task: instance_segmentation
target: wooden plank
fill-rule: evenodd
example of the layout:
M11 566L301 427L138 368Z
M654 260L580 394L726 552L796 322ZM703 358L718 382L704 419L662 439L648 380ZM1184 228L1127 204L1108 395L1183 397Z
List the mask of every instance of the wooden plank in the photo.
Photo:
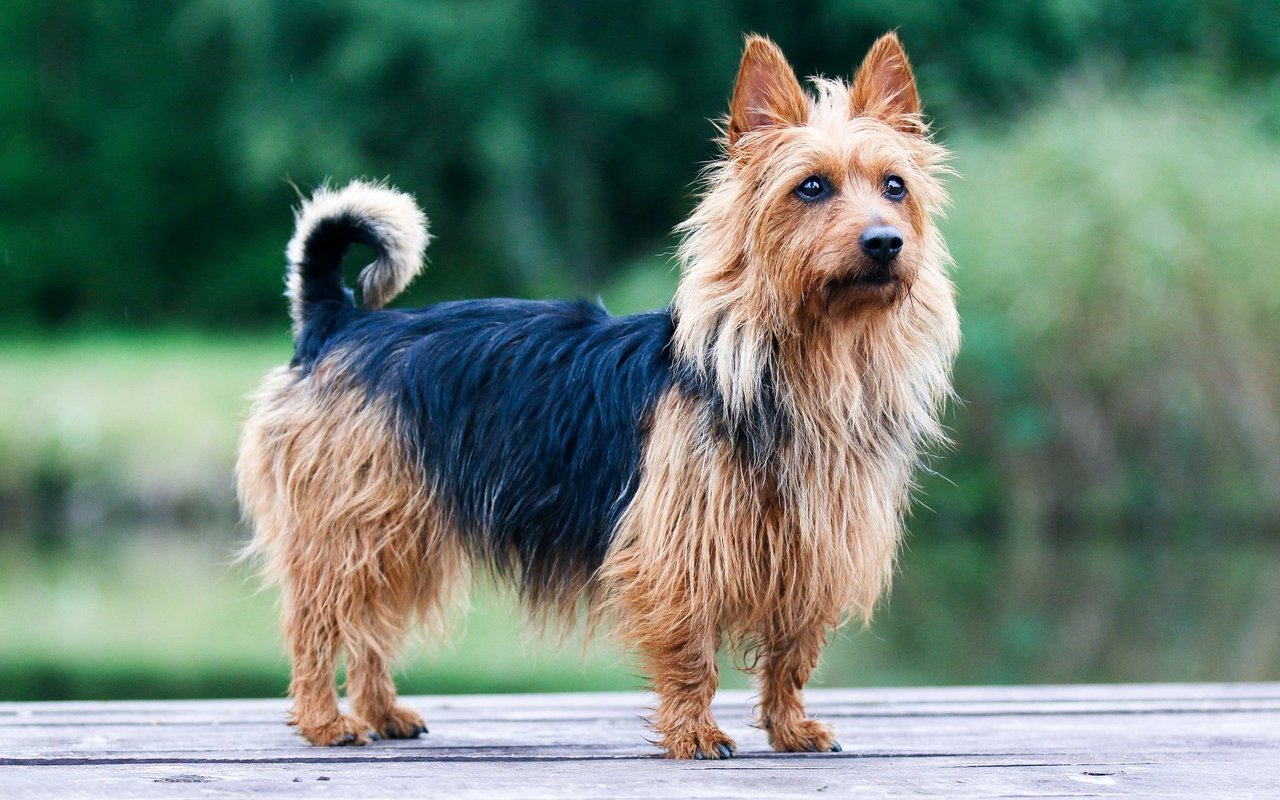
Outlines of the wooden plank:
M212 795L298 796L350 792L363 796L522 797L647 797L950 796L1146 796L1153 797L1280 796L1280 684L1189 684L1178 685L819 690L809 692L810 711L836 725L846 750L843 754L783 755L770 753L763 733L748 724L752 697L746 692L723 692L715 704L721 723L740 744L742 756L729 762L669 762L647 743L640 715L654 699L638 693L407 698L406 702L425 713L434 732L418 741L377 743L367 748L309 748L283 725L287 704L280 700L0 704L0 797L206 797Z

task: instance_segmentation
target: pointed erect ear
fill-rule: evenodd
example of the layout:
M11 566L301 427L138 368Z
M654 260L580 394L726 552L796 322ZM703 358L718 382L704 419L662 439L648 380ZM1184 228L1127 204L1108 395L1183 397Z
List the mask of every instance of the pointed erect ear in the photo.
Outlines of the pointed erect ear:
M925 130L920 113L921 107L914 77L905 51L895 32L890 32L879 38L871 47L856 75L851 93L850 108L852 116L867 116L880 119L904 132L922 134Z
M753 35L748 37L732 97L728 130L729 145L733 145L744 134L762 127L805 124L808 117L808 103L793 70L778 47L766 37Z

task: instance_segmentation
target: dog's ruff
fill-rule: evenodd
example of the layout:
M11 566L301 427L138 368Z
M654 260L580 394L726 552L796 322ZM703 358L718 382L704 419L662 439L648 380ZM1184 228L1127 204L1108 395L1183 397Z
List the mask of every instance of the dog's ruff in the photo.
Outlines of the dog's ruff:
M944 438L939 419L960 337L945 245L933 221L944 205L944 152L929 136L905 53L892 33L875 43L852 84L817 78L806 95L776 45L749 37L722 140L724 156L708 170L699 206L681 228L681 283L671 308L622 318L582 302L462 301L409 311L378 311L419 273L428 237L425 218L410 197L382 185L358 182L336 192L324 187L302 205L288 250L287 284L295 336L294 361L272 373L257 394L237 462L239 496L255 532L250 548L284 592L286 633L293 662L294 725L316 744L364 743L373 737L414 737L426 729L418 714L398 705L388 666L413 619L441 636L443 618L477 566L513 582L534 616L568 621L584 608L591 623L605 619L640 656L661 701L651 722L671 757L728 758L737 748L710 715L719 645L751 643L761 684L760 721L778 751L839 750L830 727L806 718L801 693L830 630L852 617L866 622L890 582L916 466ZM341 257L353 241L371 245L379 256L360 274L361 305L341 281ZM862 234L877 225L899 236L900 254L871 256ZM341 715L333 677L345 651L353 714ZM816 201L796 188L812 178L824 192ZM888 194L889 176L908 188L903 196Z

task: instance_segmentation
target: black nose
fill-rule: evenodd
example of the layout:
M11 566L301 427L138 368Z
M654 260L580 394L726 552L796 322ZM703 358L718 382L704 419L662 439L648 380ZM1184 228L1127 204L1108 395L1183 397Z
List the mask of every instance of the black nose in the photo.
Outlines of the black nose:
M860 246L867 255L881 264L886 265L900 253L903 243L901 232L896 227L881 225L870 227L864 230L860 237Z

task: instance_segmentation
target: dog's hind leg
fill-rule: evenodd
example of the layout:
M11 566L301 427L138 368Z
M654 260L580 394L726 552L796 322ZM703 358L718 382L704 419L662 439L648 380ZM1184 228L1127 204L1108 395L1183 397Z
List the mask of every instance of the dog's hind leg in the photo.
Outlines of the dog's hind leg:
M455 531L433 502L418 497L418 502L390 504L396 511L377 520L379 535L371 537L371 550L376 542L376 550L349 579L357 583L352 595L363 599L344 635L348 673L347 693L354 711L384 738L415 738L428 730L421 714L397 702L397 691L389 668L414 616L430 636L440 637L444 633L447 608L464 582L466 567Z
M286 585L285 631L292 660L292 678L289 692L294 702L290 722L308 742L321 746L367 744L373 732L369 724L358 717L341 714L339 707L336 680L336 671L341 639L340 624L323 582L312 579L319 576L294 576Z
M336 532L328 540L346 541L346 547L334 548L327 558L314 559L309 572L290 580L287 627L294 663L293 695L295 699L294 723L308 740L318 744L362 744L372 738L414 738L427 729L419 713L397 704L397 691L389 669L416 606L424 616L437 614L432 605L442 600L441 581L432 581L431 593L416 589L417 581L437 578L439 565L421 561L421 551L412 537L403 542L389 541L405 548L387 547L388 539L373 533L372 526L359 526L366 536ZM348 677L347 692L354 714L346 717L338 712L334 675L339 648L345 652Z
M284 589L285 631L294 669L290 692L294 700L292 722L306 739L319 745L362 744L375 732L387 736L414 736L423 725L420 716L395 706L395 689L387 668L414 612L427 621L439 618L439 607L464 566L458 555L457 537L444 525L416 466L400 446L395 422L383 403L370 401L364 393L333 388L338 379L317 372L303 384L290 371L280 372L247 428L238 468L241 498L257 529L252 549L263 558L266 573ZM335 671L343 648L347 652L350 693L355 716L340 714Z
M347 694L355 713L365 720L384 738L415 738L428 730L420 713L397 703L397 691L389 668L404 637L404 629L412 613L412 589L414 578L401 560L401 567L388 569L386 564L362 581L364 605L349 628L345 638L348 677ZM434 572L427 562L418 568L429 576ZM416 559L417 551L415 547L410 558Z
M422 715L409 708L398 704L396 688L388 666L389 653L384 653L380 647L372 646L349 647L347 659L348 677L348 695L354 711L363 719L367 721L382 738L415 738L428 730Z

